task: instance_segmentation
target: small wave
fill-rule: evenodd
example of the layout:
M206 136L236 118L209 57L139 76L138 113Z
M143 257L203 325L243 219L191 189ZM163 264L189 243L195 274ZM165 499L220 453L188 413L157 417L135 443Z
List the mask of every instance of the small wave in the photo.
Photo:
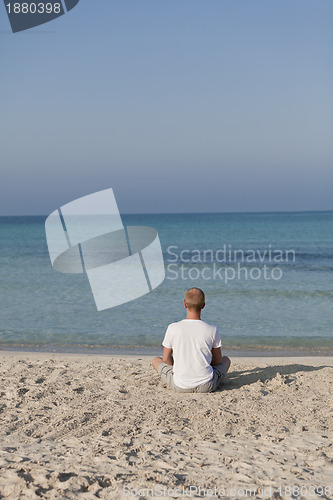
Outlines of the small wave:
M223 352L229 355L240 356L333 356L333 341L328 342L322 341L322 345L314 344L309 339L297 338L292 343L291 339L281 338L281 343L271 343L267 339L263 339L257 338L251 338L229 339L225 337L223 348ZM91 344L22 344L24 343L16 344L12 343L0 344L0 351L68 354L111 355L153 356L161 354L161 346L157 343L151 346L135 345ZM270 340L274 341L274 337Z
M231 289L222 288L218 289L214 289L214 295L240 296L244 296L248 297L252 295L258 297L268 297L297 298L307 298L326 297L329 299L333 299L333 291L315 290L311 291L299 290L292 290L270 289L248 289L250 288L242 289ZM206 294L209 295L209 292Z

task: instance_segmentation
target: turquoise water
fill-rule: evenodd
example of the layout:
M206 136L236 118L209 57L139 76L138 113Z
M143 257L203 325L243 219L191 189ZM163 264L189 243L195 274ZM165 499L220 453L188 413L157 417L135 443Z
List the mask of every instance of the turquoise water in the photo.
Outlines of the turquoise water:
M206 307L203 312L203 319L219 327L225 348L292 349L333 353L333 211L328 212L219 214L129 215L121 217L125 225L145 225L153 227L158 231L163 251L167 277L157 289L134 301L102 312L97 312L86 275L60 274L52 269L47 250L44 227L45 217L0 217L0 302L1 306L0 327L0 347L17 346L160 346L167 325L182 318L184 314L182 301L184 293L190 286L198 286L206 291Z

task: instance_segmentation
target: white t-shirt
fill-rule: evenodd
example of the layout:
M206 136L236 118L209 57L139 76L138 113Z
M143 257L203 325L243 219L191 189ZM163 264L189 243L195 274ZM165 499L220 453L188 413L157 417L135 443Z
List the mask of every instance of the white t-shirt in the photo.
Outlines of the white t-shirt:
M167 348L172 348L174 363L173 368L175 385L182 388L192 388L210 381L213 375L213 370L210 364L212 359L212 348L217 348L222 346L221 338L216 326L210 325L201 320L184 319L178 322L170 324L167 329L162 345Z

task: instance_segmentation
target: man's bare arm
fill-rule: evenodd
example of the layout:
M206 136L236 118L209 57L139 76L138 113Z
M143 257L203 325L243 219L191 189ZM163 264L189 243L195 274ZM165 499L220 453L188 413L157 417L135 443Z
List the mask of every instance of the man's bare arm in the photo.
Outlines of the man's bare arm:
M162 356L163 362L164 362L169 365L173 365L174 361L173 360L172 352L173 352L172 348L168 348L164 347L163 354L163 358Z
M212 357L211 366L215 366L221 363L222 363L222 356L221 347L217 347L219 348L212 348Z

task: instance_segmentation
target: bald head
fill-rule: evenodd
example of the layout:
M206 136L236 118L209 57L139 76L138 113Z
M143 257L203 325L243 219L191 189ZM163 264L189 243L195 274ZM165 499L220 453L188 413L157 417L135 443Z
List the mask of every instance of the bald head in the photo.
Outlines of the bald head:
M190 311L193 311L200 312L203 308L205 304L205 297L204 293L201 289L197 288L191 288L185 293L185 297L184 301L187 307Z

